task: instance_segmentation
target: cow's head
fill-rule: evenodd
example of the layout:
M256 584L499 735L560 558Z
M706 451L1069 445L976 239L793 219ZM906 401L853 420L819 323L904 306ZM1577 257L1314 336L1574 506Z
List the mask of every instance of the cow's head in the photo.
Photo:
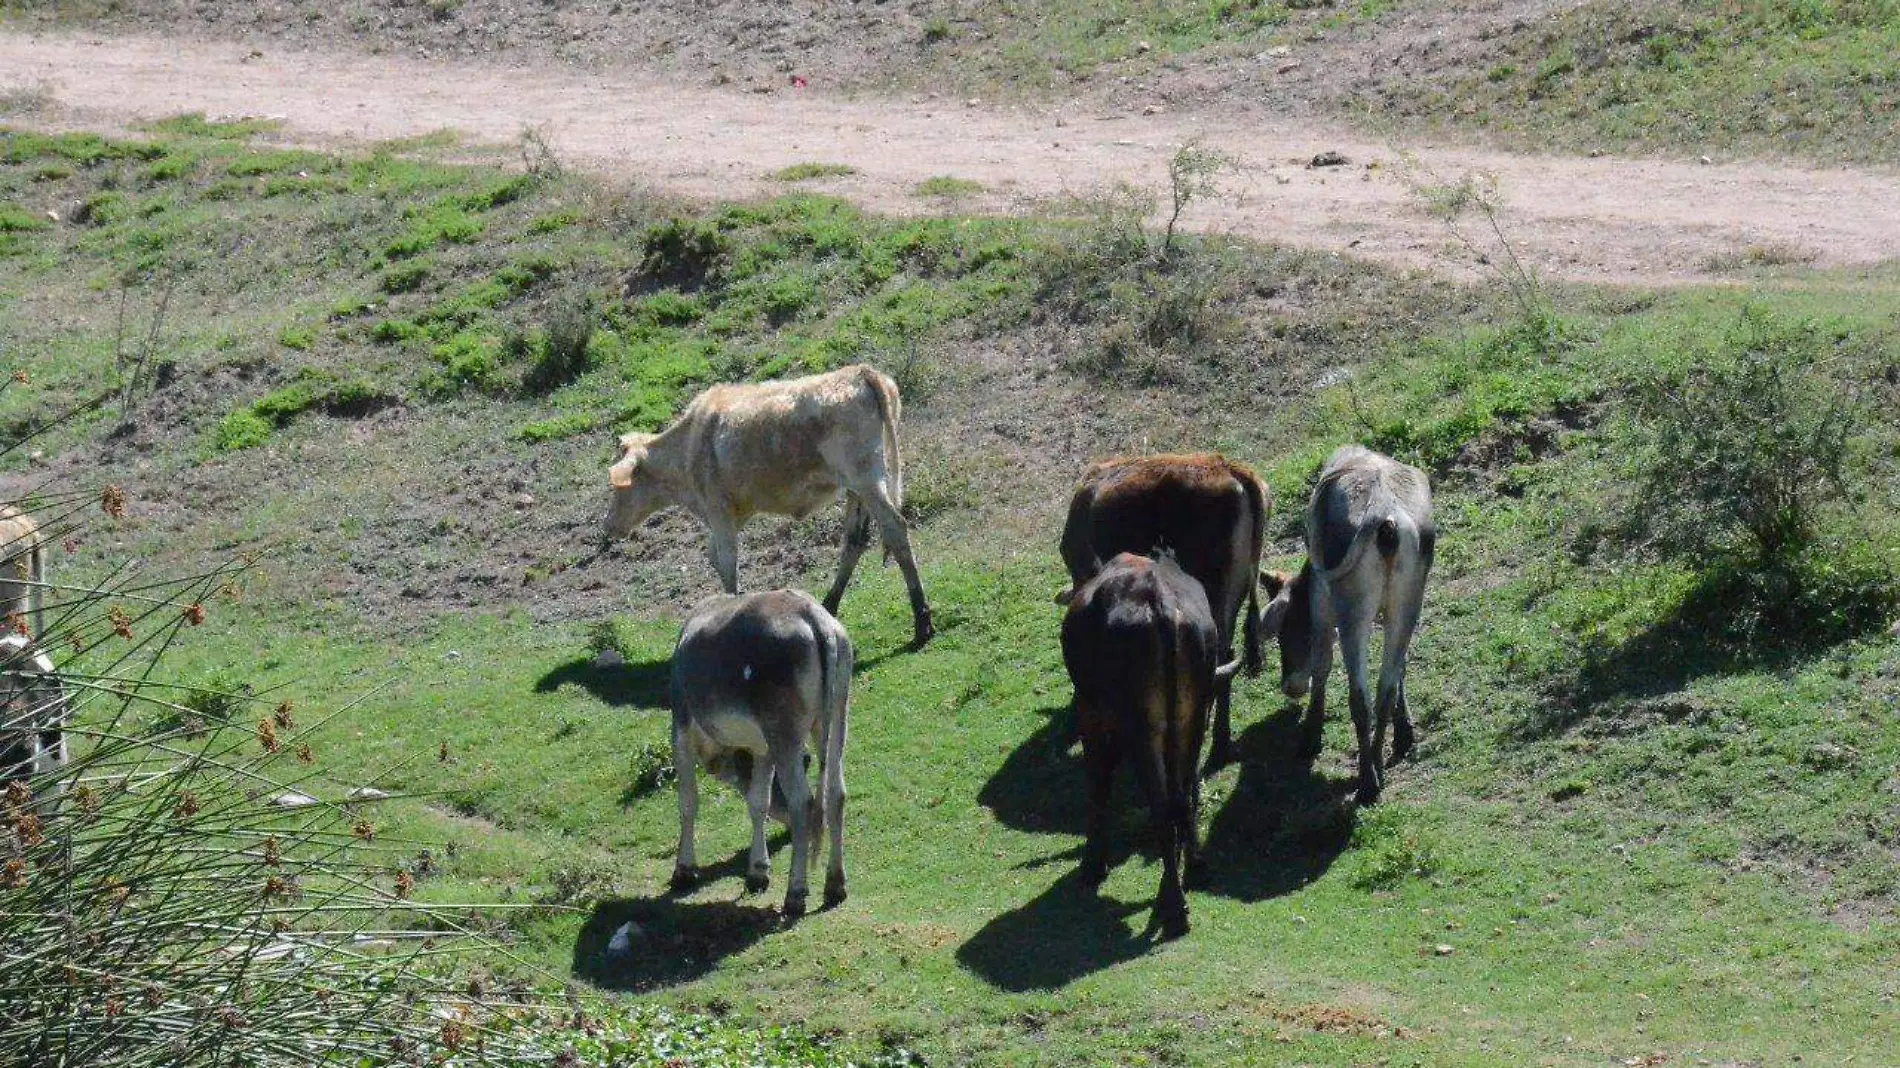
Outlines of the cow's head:
M1310 688L1310 662L1313 643L1313 629L1311 609L1311 566L1308 562L1297 575L1274 571L1262 571L1259 580L1272 599L1263 616L1263 627L1268 634L1277 632L1281 654L1281 689L1289 698L1303 698Z
M611 491L610 508L603 523L607 537L626 537L640 523L666 503L653 472L645 470L648 447L657 435L642 433L628 433L619 437L619 453L608 474Z

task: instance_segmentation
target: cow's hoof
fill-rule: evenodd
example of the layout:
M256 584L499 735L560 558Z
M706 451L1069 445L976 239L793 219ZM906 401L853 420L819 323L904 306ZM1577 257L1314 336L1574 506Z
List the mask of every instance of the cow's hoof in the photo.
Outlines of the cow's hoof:
M1186 935L1190 929L1189 919L1186 911L1184 909L1177 911L1171 911L1160 917L1160 929L1162 940L1172 940Z
M827 596L821 603L827 613L836 616L841 602L841 597L831 597Z
M781 910L781 915L787 919L795 919L801 917L806 913L807 908L808 892L802 889L788 892Z
M749 872L745 878L744 885L747 893L761 893L768 889L770 884L769 874L761 872Z
M935 634L934 623L930 613L926 611L915 615L914 620L914 632L912 644L913 648L921 648L928 643Z
M1393 744L1388 766L1395 765L1405 759L1413 750L1415 743L1415 737L1413 729L1409 723L1401 720L1394 724Z
M669 891L676 893L685 893L697 886L699 879L696 869L677 865L669 883Z
M1207 887L1209 880L1209 872L1207 863L1203 858L1195 857L1188 860L1185 866L1183 885L1189 889L1201 889Z
M1211 747L1205 768L1205 773L1210 774L1232 764L1236 761L1237 756L1233 742L1229 741L1224 744L1216 743Z
M1361 806L1370 806L1375 804L1379 801L1381 794L1381 787L1377 785L1363 785L1358 788L1355 796L1357 804Z
M1308 763L1315 761L1320 757L1323 747L1321 737L1314 736L1303 739L1295 754L1298 761Z
M840 878L835 880L827 879L823 894L823 906L828 909L836 907L844 902L848 897L845 881Z
M1079 869L1079 876L1084 885L1092 889L1100 886L1106 879L1108 873L1106 865L1099 861L1085 861Z

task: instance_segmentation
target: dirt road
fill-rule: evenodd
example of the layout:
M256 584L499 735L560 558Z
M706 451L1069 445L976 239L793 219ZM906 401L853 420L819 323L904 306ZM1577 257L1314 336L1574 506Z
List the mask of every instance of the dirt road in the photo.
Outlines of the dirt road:
M1453 266L1462 259L1444 225L1422 207L1412 187L1472 173L1495 175L1506 206L1504 228L1526 258L1551 277L1652 285L1724 280L1713 261L1746 253L1829 266L1865 265L1900 256L1900 176L1758 163L1706 165L1669 161L1521 156L1466 148L1412 148L1428 177L1402 164L1396 148L1341 129L1237 121L1211 113L1114 114L1060 107L1039 113L928 99L848 99L787 85L768 93L680 86L633 69L601 75L567 67L448 62L396 55L281 50L277 45L0 31L0 90L40 106L0 116L0 123L114 127L182 112L279 117L288 138L308 144L387 139L452 128L477 141L505 142L536 126L567 163L694 197L746 197L785 189L765 175L792 163L818 161L848 164L856 174L804 184L888 213L942 210L913 191L926 177L949 175L981 182L986 191L961 207L1003 212L1121 182L1165 188L1167 159L1193 137L1242 161L1225 197L1191 207L1188 225L1422 266ZM1326 150L1342 152L1348 164L1315 169L1307 161Z

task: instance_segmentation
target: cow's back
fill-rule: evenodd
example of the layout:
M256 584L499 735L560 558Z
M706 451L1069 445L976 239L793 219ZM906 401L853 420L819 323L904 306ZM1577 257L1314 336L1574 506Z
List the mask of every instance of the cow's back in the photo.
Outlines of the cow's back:
M1323 467L1309 510L1309 547L1325 569L1341 567L1361 531L1371 531L1389 518L1412 526L1427 540L1432 536L1433 525L1429 479L1422 471L1355 444L1338 448Z
M674 654L671 671L671 695L675 720L701 719L710 729L742 712L762 721L805 718L816 713L822 702L820 634L822 607L801 591L781 590L714 598L697 609L687 621ZM719 739L742 748L762 749L766 737Z
M1208 600L1199 583L1172 562L1123 553L1111 561L1072 599L1061 626L1064 661L1077 695L1110 720L1102 725L1111 730L1135 730L1158 744L1167 733L1166 716L1196 716L1211 698L1218 635ZM1192 732L1176 730L1178 767L1192 767L1194 755L1186 750L1199 742ZM1174 701L1167 700L1166 688L1170 675L1176 689ZM1142 744L1140 737L1129 737L1125 744Z
M882 406L871 368L854 366L823 374L773 382L717 385L698 395L681 418L693 440L692 452L705 466L704 476L711 478L742 515L755 511L802 516L832 501L840 488L834 461L842 458L851 466L868 462L884 445Z
M11 505L0 506L0 613L16 611L26 613L34 588L30 583L44 579L37 572L41 535L38 525L32 517Z
M1255 503L1242 480L1256 480L1251 471L1212 453L1112 459L1096 465L1086 473L1075 498L1063 540L1063 556L1077 587L1093 577L1096 566L1122 552L1150 555L1163 546L1173 554L1181 569L1203 586L1205 599L1220 610L1237 606L1232 587L1237 569L1234 564L1237 535L1250 539L1242 551L1257 564L1261 517L1255 514Z

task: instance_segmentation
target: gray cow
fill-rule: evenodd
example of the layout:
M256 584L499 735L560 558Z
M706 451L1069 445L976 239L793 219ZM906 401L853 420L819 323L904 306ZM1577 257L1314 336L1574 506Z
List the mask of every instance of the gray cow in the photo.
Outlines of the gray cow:
M50 658L27 637L12 632L0 637L0 785L36 782L57 794L60 788L49 779L68 762L64 727L71 702Z
M823 899L828 908L847 896L843 858L844 754L849 686L854 662L853 648L843 626L815 600L801 591L782 590L714 598L696 609L685 624L672 661L673 744L681 828L673 885L680 890L698 881L693 829L697 806L696 766L701 764L745 793L753 827L746 889L759 893L770 884L765 822L769 815L789 824L794 852L783 912L788 918L805 912L809 858L828 828L832 843ZM821 792L813 798L807 778L808 742L820 758Z
M1283 692L1296 699L1311 691L1301 756L1312 760L1320 751L1327 675L1331 671L1333 638L1336 632L1343 654L1359 754L1359 803L1375 803L1384 785L1380 759L1388 721L1393 727L1392 763L1407 755L1415 742L1404 684L1409 645L1418 622L1436 541L1428 476L1424 472L1354 444L1338 449L1326 462L1308 508L1306 539L1309 557L1297 576L1263 573L1261 581L1278 602L1288 602L1280 632ZM1372 626L1381 617L1385 625L1384 654L1375 698L1368 700L1367 659Z

